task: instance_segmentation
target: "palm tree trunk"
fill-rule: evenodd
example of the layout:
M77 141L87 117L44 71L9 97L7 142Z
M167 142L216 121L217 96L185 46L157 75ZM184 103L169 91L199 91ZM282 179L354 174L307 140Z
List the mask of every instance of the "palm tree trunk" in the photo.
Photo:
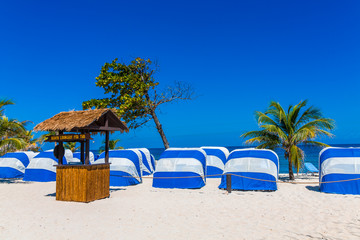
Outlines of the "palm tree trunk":
M291 158L288 159L289 165L289 176L290 180L294 180L295 179L293 171L292 161L289 159Z
M291 161L291 157L290 153L288 157L288 161L289 165L288 163L289 169L289 178L290 180L294 180L295 179L293 171L292 160Z
M289 160L288 161L289 173L289 178L290 180L294 180L295 178L294 176L292 163L291 156L290 152L289 152L285 150L285 159Z

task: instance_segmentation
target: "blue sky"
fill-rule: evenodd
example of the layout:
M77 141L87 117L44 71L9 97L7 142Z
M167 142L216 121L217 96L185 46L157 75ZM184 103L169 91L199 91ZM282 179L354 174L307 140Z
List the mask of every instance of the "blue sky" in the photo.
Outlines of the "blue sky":
M6 108L6 113L9 117L32 121L36 124L62 111L80 110L82 101L103 97L103 90L95 86L95 79L104 63L117 58L126 61L138 56L157 60L161 68L156 77L162 87L170 86L175 81L191 82L198 96L195 100L162 106L159 117L171 146L187 146L218 145L227 146L242 145L243 141L239 136L246 131L257 129L253 113L257 110L265 110L270 100L278 101L285 106L307 99L322 110L325 116L337 120L336 138L324 141L331 143L359 143L360 137L360 55L360 1L248 1L3 1L0 5L0 23L1 29L0 48L1 98L13 99L17 105ZM124 147L162 147L161 139L153 125L119 136ZM97 147L100 140L92 146Z

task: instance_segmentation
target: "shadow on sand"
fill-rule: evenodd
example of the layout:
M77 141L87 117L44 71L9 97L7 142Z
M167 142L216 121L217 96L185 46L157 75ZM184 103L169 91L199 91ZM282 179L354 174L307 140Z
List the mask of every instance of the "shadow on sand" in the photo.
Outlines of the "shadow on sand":
M110 189L110 193L122 190L126 190L126 188L110 188L109 191ZM56 192L54 193L50 193L44 196L49 197L56 197Z
M320 192L320 187L318 186L306 186L307 189L311 191Z
M110 193L122 190L126 190L126 188L117 188L119 187L116 188L110 187L109 191L110 189Z
M56 193L51 193L44 196L51 197L56 197Z
M15 178L13 179L0 179L0 184L31 184L31 182L27 182L20 180L22 179L17 179Z

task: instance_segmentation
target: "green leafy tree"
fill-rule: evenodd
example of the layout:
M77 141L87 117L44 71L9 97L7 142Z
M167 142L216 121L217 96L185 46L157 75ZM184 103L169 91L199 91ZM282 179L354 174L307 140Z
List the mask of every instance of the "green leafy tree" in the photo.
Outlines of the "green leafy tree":
M109 140L109 150L113 150L124 149L123 147L119 146L117 146L118 142L120 142L120 139L116 139L114 140ZM105 147L104 145L103 146L99 148L99 152L100 154L105 151ZM105 143L105 141L103 141L103 144L106 144Z
M293 164L298 172L302 165L304 158L304 151L298 146L304 144L326 147L328 145L314 140L318 137L331 137L333 136L329 131L334 129L335 125L334 120L323 117L319 109L312 106L307 108L306 109L307 101L302 101L298 104L294 106L290 105L286 112L279 103L272 101L269 106L266 112L255 112L258 124L261 130L248 132L242 135L243 138L250 138L245 142L246 144L261 143L256 148L264 148L273 149L277 147L284 149L284 157L288 160L289 168L289 178L294 181Z
M155 81L154 76L158 66L149 59L135 58L130 64L118 63L116 59L109 63L105 63L101 70L100 74L96 79L96 86L103 88L107 97L100 99L93 99L83 102L83 109L96 108L112 108L116 109L118 115L133 129L142 126L151 120L153 120L158 131L162 139L165 148L169 148L169 143L165 135L164 131L157 115L158 107L162 104L172 102L179 100L190 100L193 96L193 91L189 85L179 82L175 83L175 87L170 87L160 93L158 89L159 83Z

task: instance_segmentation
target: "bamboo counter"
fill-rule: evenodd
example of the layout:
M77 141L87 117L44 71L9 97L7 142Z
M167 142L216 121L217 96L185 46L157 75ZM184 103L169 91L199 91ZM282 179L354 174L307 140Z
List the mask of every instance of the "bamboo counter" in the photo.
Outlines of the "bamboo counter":
M110 193L109 189L110 175L110 164L96 164L92 165L58 165L56 171L56 200L65 201L88 202L104 198L109 197Z

